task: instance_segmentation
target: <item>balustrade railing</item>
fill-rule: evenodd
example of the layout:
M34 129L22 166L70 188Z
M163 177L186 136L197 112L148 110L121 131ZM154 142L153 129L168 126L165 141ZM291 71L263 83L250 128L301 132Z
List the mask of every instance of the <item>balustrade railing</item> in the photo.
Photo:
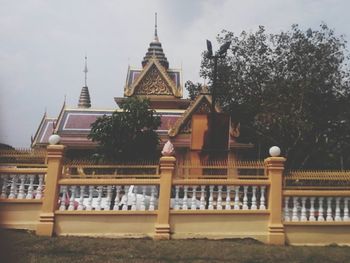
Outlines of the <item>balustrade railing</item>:
M40 199L43 197L43 193L45 185L45 172L41 169L25 169L14 168L10 169L4 169L9 172L2 172L0 168L0 185L1 189L0 198L3 199ZM8 171L11 170L11 172Z
M111 211L109 210L118 211L153 211L157 209L158 205L158 190L156 185L61 185L60 188L59 210L62 211Z
M173 189L173 197L171 201L171 208L174 210L267 210L266 191L268 186L267 182L259 182L255 184L252 179L248 185L240 184L238 180L235 184L231 184L223 182L217 182L213 184L209 182L202 182L199 180L190 184L186 184L184 179L183 182L179 181L175 182L176 184Z
M343 192L333 193L336 191L327 191L323 195L321 191L317 193L310 193L306 195L296 195L296 193L292 193L284 196L284 206L283 208L284 220L286 222L350 222L349 211L349 207L350 193Z

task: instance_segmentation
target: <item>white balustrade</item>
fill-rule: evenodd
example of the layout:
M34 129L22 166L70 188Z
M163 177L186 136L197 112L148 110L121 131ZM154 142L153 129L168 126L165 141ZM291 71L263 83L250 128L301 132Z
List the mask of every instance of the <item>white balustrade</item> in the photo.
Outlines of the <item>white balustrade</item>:
M67 186L61 186L61 190L62 196L61 195L59 210L62 211L66 210L66 204L67 190Z
M235 190L234 205L234 210L239 210L240 208L239 192L239 188L240 188L239 186L235 186Z
M16 175L11 175L11 182L10 193L8 197L8 199L14 199L16 198L17 186L17 182L18 176Z
M247 197L248 190L248 186L245 186L243 187L244 191L243 204L242 208L243 210L247 210L249 209L248 204L248 195Z
M80 190L79 203L77 209L78 210L83 210L84 208L84 198L85 186L80 186Z
M349 218L349 213L348 202L349 198L347 197L345 198L344 199L344 212L343 221L350 221Z
M196 186L192 186L192 191L191 206L191 210L195 210L197 209L197 205L196 192Z
M299 205L298 200L300 198L296 197L293 197L293 204L292 217L292 221L294 222L299 221L298 213L298 209Z
M134 186L130 185L120 186L121 185L115 186L111 185L105 186L101 185L93 186L86 186L82 185L78 186L74 185L60 185L59 204L59 210L64 211L108 211L112 209L116 211L120 210L125 211L152 211L157 208L158 202L157 190L155 185L141 186Z
M321 222L325 221L324 217L323 202L323 197L318 198L319 200L319 205L318 214L317 221Z
M107 186L106 201L104 205L104 210L108 211L108 210L112 209L109 207L111 206L112 192L112 186L110 185Z
M116 195L115 197L113 210L119 210L120 202L120 194L121 186L116 186Z
M209 193L210 191L209 196L209 201L208 210L212 210L214 209L213 200L214 202L213 194L214 186L212 185L210 186L209 187Z
M39 178L39 180L38 187L36 188L36 192L35 199L41 199L42 197L43 187L44 175L42 174L38 176Z
M262 210L266 210L265 199L265 192L266 186L261 186L260 190L261 192L260 198L260 202L259 209Z
M185 186L184 189L184 195L182 205L182 210L186 210L188 209L188 205L187 201L188 197L187 198L188 192L188 186Z
M129 193L128 195L129 191L129 186L124 186L124 193L122 197L122 209L123 211L127 211L128 209Z
M0 198L3 199L42 199L42 193L44 185L44 174L37 175L33 174L0 174L0 181L1 188Z
M180 209L179 200L179 192L180 188L181 187L177 186L175 188L175 198L174 202L175 202L174 208L175 210L179 210Z
M251 210L257 210L256 197L256 192L257 186L252 186L252 197L251 202L252 200L251 206Z
M151 194L150 198L149 211L154 211L155 209L155 194L156 196L155 190L156 190L154 186L152 187L151 188Z
M176 185L173 190L175 190L171 204L174 210L227 210L266 210L265 201L265 194L266 186L235 186L213 185L203 185L199 186L185 185Z
M342 221L346 222L350 221L349 216L349 209L348 207L349 197L330 197L332 196L324 197L319 197L313 196L309 197L301 196L295 196L291 197L287 196L284 199L284 206L283 210L284 214L284 221L287 222L291 221L294 222L335 222L342 222ZM292 215L291 217L290 211L292 211Z
M72 186L71 189L71 195L69 199L69 203L68 210L71 211L75 210L75 198L76 190L76 186Z
M205 210L206 203L205 198L205 187L203 184L201 187L200 205L200 210Z
M332 201L332 197L328 197L327 200L327 214L326 221L329 221L327 222L333 221L332 212L332 206L331 208Z
M19 176L20 182L19 189L17 197L17 199L24 199L25 195L25 185L24 185L25 183L26 175L22 174Z
M137 193L137 186L134 186L133 198L131 204L132 202L131 209L132 211L136 211L136 207Z
M34 185L35 175L29 175L29 184L27 192L26 199L33 199L34 197Z
M307 221L306 210L306 202L307 198L306 197L302 197L301 200L302 204L301 213L300 221L304 222Z
M292 219L290 219L289 206L289 197L287 197L289 196L285 197L284 202L284 221L288 222Z
M231 196L230 198L231 191L231 187L229 186L227 186L226 195L226 197L225 202L226 200L225 206L225 210L231 210Z
M87 201L86 210L91 211L93 208L92 204L93 198L94 186L89 186L89 192Z
M312 222L316 221L315 212L315 197L311 197L310 200L310 212L309 221L313 221Z
M2 176L1 179L2 186L1 189L1 193L0 197L1 199L5 199L7 198L7 194L8 180L8 174L7 176L6 174Z
M142 186L142 198L140 202L140 209L141 211L145 211L146 209L145 201L146 199L146 186ZM137 196L136 197L137 199Z
M222 186L219 185L218 187L217 202L216 209L218 210L222 210Z

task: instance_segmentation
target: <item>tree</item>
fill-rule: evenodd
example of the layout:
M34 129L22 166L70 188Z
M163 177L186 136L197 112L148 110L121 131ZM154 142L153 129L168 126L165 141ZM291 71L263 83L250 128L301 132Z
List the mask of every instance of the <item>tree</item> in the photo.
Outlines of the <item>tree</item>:
M348 66L349 58L346 54L346 42L343 36L338 36L323 23L318 30L309 29L305 31L301 30L297 25L293 25L289 31L276 34L267 34L262 26L254 33L243 32L237 37L232 32L224 31L218 37L219 45L230 40L232 43L228 55L218 62L217 93L221 94L220 99L221 106L241 123L241 142L251 142L260 147L267 154L269 146L279 145L287 159L287 168L350 168L350 156L346 153L350 152L350 71ZM200 76L209 79L209 85L212 85L213 69L212 61L203 56ZM198 91L197 84L187 83L192 93Z
M116 110L110 117L105 115L102 117L97 119L91 126L91 130L88 136L91 140L99 143L99 151L106 160L127 160L150 159L156 156L157 152L157 146L159 143L159 138L155 130L160 126L160 117L155 115L155 111L150 109L148 100L135 98L128 98L122 103L120 111Z

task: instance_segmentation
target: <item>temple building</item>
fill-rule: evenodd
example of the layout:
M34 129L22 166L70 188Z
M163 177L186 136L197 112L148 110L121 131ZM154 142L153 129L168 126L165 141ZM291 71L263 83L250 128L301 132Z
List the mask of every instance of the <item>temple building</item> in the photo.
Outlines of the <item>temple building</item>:
M186 158L197 159L205 146L210 119L211 105L211 97L205 89L194 101L183 98L182 70L170 68L157 33L157 23L155 27L154 37L141 63L142 67L138 68L129 67L124 88L124 97L113 98L118 106L128 97L135 97L148 98L152 107L161 118L161 124L157 131L161 140L161 148L169 138L175 148L178 161ZM32 148L47 147L50 134L57 133L61 138L61 143L66 146L68 151L92 151L97 145L87 138L92 123L98 118L104 115L111 115L115 109L107 110L92 107L88 87L85 79L85 84L82 90L76 107L70 107L64 104L57 118L50 118L44 115L32 141ZM214 107L221 121L220 134L216 136L220 139L225 151L230 153L231 158L235 158L237 150L248 146L235 142L239 134L239 125L230 122L230 117L220 113L219 107ZM87 66L85 62L85 78L87 72Z

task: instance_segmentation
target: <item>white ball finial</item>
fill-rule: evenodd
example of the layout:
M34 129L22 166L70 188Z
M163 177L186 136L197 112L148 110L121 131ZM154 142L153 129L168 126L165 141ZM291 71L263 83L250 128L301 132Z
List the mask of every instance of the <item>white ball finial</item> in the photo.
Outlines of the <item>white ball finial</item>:
M48 139L50 145L55 145L59 143L61 139L61 137L57 134L53 134L49 137L49 141Z
M281 153L281 151L279 147L278 146L274 146L269 149L269 154L273 157L278 157Z

